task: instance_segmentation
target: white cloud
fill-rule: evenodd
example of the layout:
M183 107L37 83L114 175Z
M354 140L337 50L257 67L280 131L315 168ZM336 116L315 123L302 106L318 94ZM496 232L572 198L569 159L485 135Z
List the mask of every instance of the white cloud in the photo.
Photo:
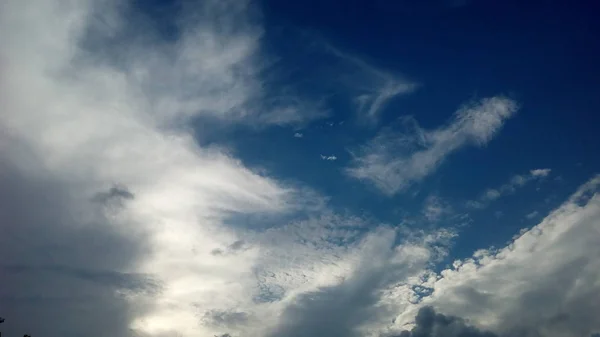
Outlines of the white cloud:
M539 212L537 211L533 211L529 213L526 216L527 219L531 219L536 218L539 214Z
M551 169L545 168L547 169L535 169L530 171L531 175L537 177L544 177L548 176L551 172Z
M337 157L333 155L323 155L321 154L320 156L322 160L330 161L334 161L337 160Z
M423 215L428 221L432 222L436 222L440 220L443 216L447 216L453 214L453 210L451 206L445 201L441 198L435 195L430 195L425 201L422 211Z
M295 139L296 138L303 138L303 133L297 132L294 134Z
M466 201L466 207L474 209L481 209L487 207L489 203L501 197L514 193L519 188L532 181L546 178L551 173L551 169L545 168L547 169L538 169L530 170L529 174L515 175L508 182L497 188L491 188L484 191L477 199Z
M67 334L85 335L97 330L113 336L132 335L131 328L153 335L174 330L184 335L211 335L224 332L218 324L200 324L198 312L225 312L239 303L248 305L259 249L234 249L242 234L224 221L237 214L275 215L294 211L314 202L313 197L248 169L223 148L198 146L185 123L194 117L211 117L234 123L265 124L299 122L316 116L296 108L306 103L295 99L267 102L263 83L258 75L264 68L260 56L260 30L247 15L253 11L245 1L207 1L198 8L185 8L185 17L180 20L181 37L176 41L161 41L137 28L136 23L119 16L123 9L111 1L36 1L25 3L11 0L0 3L0 32L1 49L0 101L4 102L0 118L0 211L7 223L0 238L1 271L0 310L7 320L5 333L56 336ZM234 313L214 315L207 322L218 322L243 317ZM230 249L223 256L211 253L224 246Z
M600 198L598 192L600 185L600 176L596 176L577 191L567 202L551 213L539 224L529 230L524 230L517 238L502 249L479 250L470 259L455 261L453 268L442 271L439 276L427 284L433 291L432 295L425 297L421 303L403 312L397 319L398 330L404 324L412 321L417 309L422 305L433 305L437 310L446 314L460 316L480 327L492 330L502 336L589 336L600 329L600 323L596 318L600 313L600 248L597 243L600 238Z
M471 144L481 146L485 145L499 131L506 119L510 118L517 111L517 104L512 100L501 97L492 97L461 107L456 113L453 120L447 125L434 130L422 130L412 118L403 119L405 126L409 129L407 133L396 133L390 129L385 130L355 153L352 165L345 171L352 177L372 183L385 194L392 195L402 191L413 183L420 181L435 171L449 155L461 148Z
M188 119L208 116L228 122L273 123L269 110L249 109L263 99L259 78L253 69L261 30L229 23L250 24L244 19L247 3L236 1L206 2L203 8L182 21L183 34L177 42L149 43L146 37L108 48L104 40L119 41L121 29L135 28L118 16L121 10L109 2L29 2L9 1L0 3L0 30L2 34L0 93L4 113L0 114L0 211L7 223L0 238L2 286L0 290L0 310L7 319L3 331L11 336L21 333L50 336L85 335L98 330L112 336L223 335L263 336L280 325L280 318L302 298L325 287L344 284L369 257L385 257L381 265L395 267L385 277L386 284L415 273L424 262L442 252L430 235L396 247L396 230L351 217L315 213L322 209L323 198L251 171L222 148L198 146L187 126ZM275 225L270 229L245 227L245 217L282 219L301 208L309 220ZM93 53L80 43L92 30L100 50Z

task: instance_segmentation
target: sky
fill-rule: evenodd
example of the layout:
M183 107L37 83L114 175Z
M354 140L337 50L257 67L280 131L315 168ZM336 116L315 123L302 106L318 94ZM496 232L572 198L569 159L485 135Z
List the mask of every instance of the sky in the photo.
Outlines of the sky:
M600 100L600 23L595 16L600 7L591 1L400 0L396 1L156 0L8 0L0 2L0 318L0 329L6 336L217 337L597 337L600 333L600 143L598 135Z

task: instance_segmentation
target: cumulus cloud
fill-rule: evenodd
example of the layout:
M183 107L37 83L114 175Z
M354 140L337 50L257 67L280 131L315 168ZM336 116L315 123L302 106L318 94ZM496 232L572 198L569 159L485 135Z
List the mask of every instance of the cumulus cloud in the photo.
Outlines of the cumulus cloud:
M433 130L423 130L413 118L405 118L401 121L408 131L399 133L390 128L383 131L371 141L353 153L354 158L351 166L346 169L346 173L350 176L373 184L385 194L393 195L405 189L413 183L420 181L434 172L450 154L468 145L482 146L489 142L501 128L506 119L510 118L517 110L517 104L508 98L500 97L490 97L477 102L465 105L458 110L449 124Z
M596 176L577 190L566 202L543 219L537 226L524 231L504 248L479 250L470 259L455 261L452 268L442 271L434 281L427 284L432 290L432 294L424 298L420 305L430 305L443 313L462 317L481 329L492 331L501 336L589 336L598 331L600 324L596 318L600 315L600 293L599 272L600 251L597 242L600 237L600 200L598 192L600 185L600 177ZM399 326L406 323L415 324L414 317L419 305L403 312L397 320Z
M385 300L385 289L405 284L412 279L421 277L423 269L431 262L443 257L448 251L444 248L451 233L443 231L413 236L401 236L399 231L386 227L381 227L358 242L356 246L356 260L344 278L338 281L297 295L285 309L281 321L268 336L279 336L286 337L323 335L330 336L364 336L380 331L380 325L390 321L398 303ZM400 244L395 244L395 240L401 240Z
M476 199L467 201L466 206L473 209L481 209L487 207L492 202L501 197L515 193L518 188L522 187L531 181L538 180L545 178L551 173L551 169L548 168L544 169L535 169L526 174L515 175L506 183L497 188L491 188L486 190Z

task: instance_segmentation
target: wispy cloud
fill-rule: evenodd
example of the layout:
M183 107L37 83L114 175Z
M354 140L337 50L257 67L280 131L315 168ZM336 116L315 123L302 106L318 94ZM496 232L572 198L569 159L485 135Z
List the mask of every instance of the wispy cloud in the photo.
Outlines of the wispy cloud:
M444 200L438 196L432 195L425 200L424 205L422 211L423 216L430 222L435 222L439 221L442 217L450 215L453 213L452 207Z
M537 211L533 211L531 212L527 214L526 213L526 217L527 219L531 219L536 218L539 214L539 212Z
M304 133L296 132L294 135L295 138L303 138L304 135L302 134Z
M372 183L385 194L392 195L402 191L413 183L421 180L436 171L448 156L459 149L468 145L482 146L489 142L501 128L506 119L510 118L517 110L517 103L505 97L493 97L484 99L478 102L467 104L459 109L449 124L433 130L423 130L413 118L406 118L401 120L408 131L399 133L392 129L386 129L368 143L352 153L354 157L351 166L346 169L346 173L352 177Z
M352 71L345 71L345 84L353 94L352 100L356 107L356 111L361 119L369 123L373 123L377 122L380 116L381 112L392 99L402 95L411 93L418 88L418 84L392 72L387 72L350 53L344 52L328 43L324 43L326 49L341 60L347 63L348 67Z
M466 206L472 209L481 209L487 207L492 202L501 197L514 193L517 189L522 187L532 181L542 179L546 177L551 173L551 169L545 168L547 169L536 169L532 170L527 174L515 175L506 183L497 188L492 188L485 191L476 199L467 201Z
M321 159L324 160L329 161L333 161L337 160L337 157L334 155L320 155Z

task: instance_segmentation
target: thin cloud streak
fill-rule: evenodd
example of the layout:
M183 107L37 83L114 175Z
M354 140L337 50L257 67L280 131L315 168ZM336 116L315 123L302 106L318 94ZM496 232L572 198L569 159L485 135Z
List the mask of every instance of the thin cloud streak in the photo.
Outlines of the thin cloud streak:
M484 191L476 200L470 200L466 202L466 207L473 209L482 209L487 207L492 202L504 196L515 193L517 189L522 187L531 181L543 179L550 175L551 169L548 168L544 169L533 169L527 174L515 175L506 183L497 188L491 188Z
M337 160L337 157L333 155L320 155L321 159L327 161L333 161Z

